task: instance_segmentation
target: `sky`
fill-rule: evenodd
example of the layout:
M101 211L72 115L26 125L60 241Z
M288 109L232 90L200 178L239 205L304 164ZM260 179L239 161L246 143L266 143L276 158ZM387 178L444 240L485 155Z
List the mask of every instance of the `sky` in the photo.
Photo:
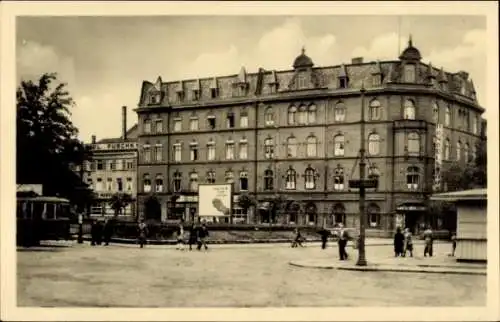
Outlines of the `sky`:
M294 59L304 47L316 66L328 66L351 62L351 58L361 56L367 61L375 60L396 59L407 44L408 36L412 35L413 43L420 51L425 63L431 62L435 67L444 67L448 72L467 71L475 83L479 104L486 102L486 18L481 16L441 16L437 15L413 16L267 16L154 16L132 17L18 17L16 24L16 55L17 83L22 79L35 79L45 72L58 72L59 80L65 82L76 104L72 112L72 121L79 129L79 137L87 143L94 134L98 139L121 136L121 106L128 106L128 128L138 121L135 113L143 80L154 82L160 75L164 81L237 74L243 65L248 72L255 72L261 67L270 70L290 69Z

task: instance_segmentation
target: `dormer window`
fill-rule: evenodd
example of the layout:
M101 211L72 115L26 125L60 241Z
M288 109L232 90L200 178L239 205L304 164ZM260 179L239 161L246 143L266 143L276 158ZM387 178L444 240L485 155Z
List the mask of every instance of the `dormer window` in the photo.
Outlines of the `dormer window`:
M161 96L159 92L154 92L150 94L150 99L149 103L152 104L159 104L161 100Z
M343 77L344 78L339 78L339 88L347 88L348 86L348 82L347 78Z
M214 99L218 97L218 89L216 88L212 88L211 91L211 98Z
M199 100L200 98L200 90L196 89L192 91L193 95L193 100Z
M404 82L407 83L415 83L416 79L416 66L413 64L406 64L404 67Z
M340 68L338 79L339 80L338 87L342 89L348 88L349 86L349 79L346 68L344 64L342 64Z

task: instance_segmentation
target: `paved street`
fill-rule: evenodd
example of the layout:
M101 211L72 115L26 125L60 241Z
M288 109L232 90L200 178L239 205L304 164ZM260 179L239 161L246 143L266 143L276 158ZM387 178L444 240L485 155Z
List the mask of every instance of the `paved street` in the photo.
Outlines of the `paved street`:
M143 307L255 307L270 306L274 307L295 306L472 306L485 305L486 295L486 276L385 272L364 272L300 268L288 265L290 261L307 258L338 260L336 246L322 251L317 244L309 244L304 248L291 249L288 245L226 245L214 246L207 252L180 252L169 246L154 246L140 249L133 245L117 245L106 247L93 247L76 244L72 247L60 247L18 251L18 306L82 306ZM392 246L368 246L367 251L368 260L388 258L392 255ZM435 249L437 256L444 256L449 250L449 244L437 244ZM353 249L347 249L353 255L357 255ZM423 252L420 246L416 251Z

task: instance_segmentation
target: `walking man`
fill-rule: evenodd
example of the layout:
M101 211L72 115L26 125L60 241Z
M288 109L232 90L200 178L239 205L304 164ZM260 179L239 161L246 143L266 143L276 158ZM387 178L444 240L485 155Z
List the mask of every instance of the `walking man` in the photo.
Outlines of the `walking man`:
M192 248L192 245L196 244L198 239L198 228L193 224L191 224L191 227L189 233L189 242L188 240L189 245L189 249L191 252Z
M143 248L146 243L147 233L148 231L147 226L143 219L141 219L141 220L138 227L139 233L139 240L140 248Z
M177 230L177 245L176 249L179 250L184 250L184 228L182 222L181 222L178 227Z
M347 244L348 239L348 235L344 228L342 223L339 223L339 229L340 227L339 234L338 244L339 252L339 256L340 260L346 260L348 259L348 255L345 249Z
M424 257L427 257L428 254L430 258L431 257L433 256L433 234L432 230L430 226L428 226L428 228L423 233L425 245L424 252Z
M103 230L104 244L104 246L108 246L112 235L113 233L113 220L111 219L105 219Z
M206 239L209 235L208 229L207 228L205 224L203 223L198 231L198 245L197 249L201 251L201 247L204 246L204 250L208 250L208 245L207 247Z

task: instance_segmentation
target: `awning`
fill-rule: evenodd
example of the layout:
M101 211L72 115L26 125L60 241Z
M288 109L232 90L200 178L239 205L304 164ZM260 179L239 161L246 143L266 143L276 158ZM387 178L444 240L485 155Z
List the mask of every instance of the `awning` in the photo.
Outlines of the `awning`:
M400 212L417 211L426 211L427 209L427 207L422 203L404 203L398 206L397 206L396 210Z
M261 210L269 210L270 208L270 202L263 202L263 204L262 202L258 208Z
M487 200L487 191L486 187L481 189L475 189L460 191L451 192L435 194L429 199L433 200L444 201L455 202L459 201L482 200Z

